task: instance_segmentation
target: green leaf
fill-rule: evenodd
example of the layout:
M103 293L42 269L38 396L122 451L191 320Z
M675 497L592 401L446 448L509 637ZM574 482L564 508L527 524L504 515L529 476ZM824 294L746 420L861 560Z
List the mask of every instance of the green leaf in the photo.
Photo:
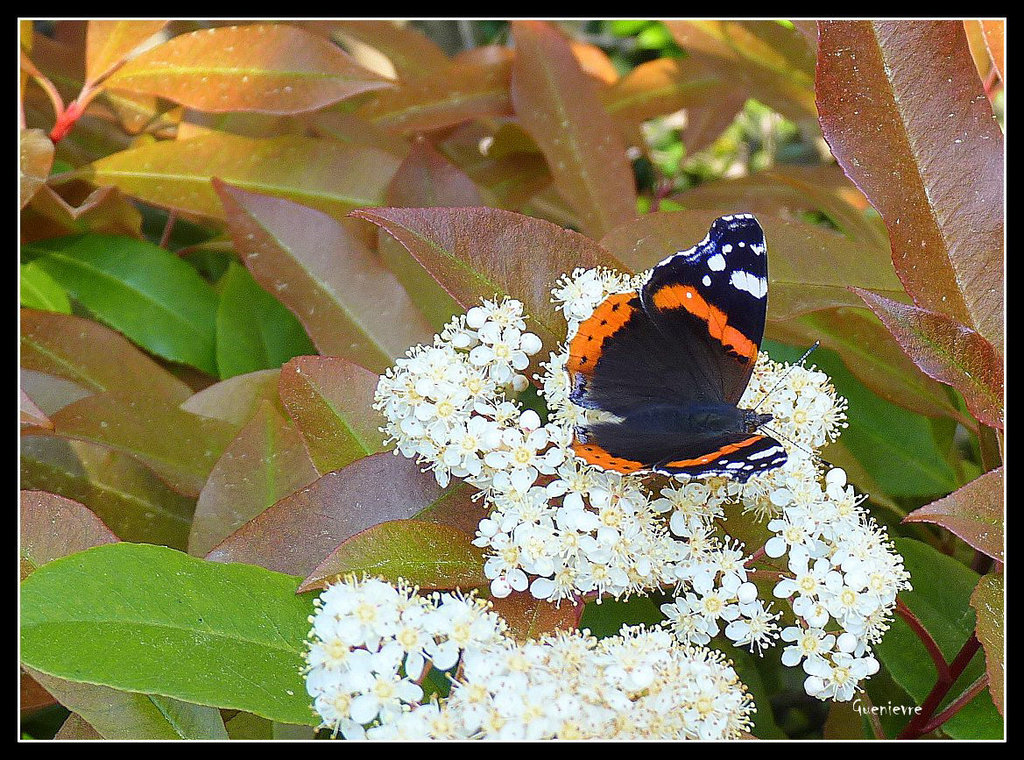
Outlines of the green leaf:
M312 111L361 93L392 86L391 82L361 66L337 46L300 28L286 24L256 24L203 29L177 36L141 54L117 70L105 83L108 87L165 97L201 111L217 112L244 111L279 114L288 114Z
M22 306L30 308L67 314L71 314L71 305L65 289L35 262L21 265L20 276L20 302Z
M111 235L87 234L34 242L22 247L25 254L38 257L34 262L102 321L121 332L146 350L170 360L188 364L215 375L214 337L217 297L211 287L188 265L173 254L146 241Z
M216 318L216 350L217 366L221 379L259 370L276 368L296 356L314 353L315 349L301 324L291 312L258 285L245 268L232 262L220 284L220 297Z
M471 543L472 536L451 526L419 520L408 519L388 521L369 528L347 539L310 573L300 587L301 591L322 588L334 578L350 573L375 575L396 583L399 578L425 589L468 589L486 585L488 581L483 571L484 561L483 551Z
M951 662L974 631L975 616L970 604L971 595L978 582L978 575L952 558L940 553L926 544L908 539L895 539L895 548L903 557L905 567L911 575L913 590L901 593L901 599L933 638L947 662ZM897 616L876 649L877 654L895 680L920 705L935 684L937 671L924 645L906 622ZM986 691L978 695L960 712L943 725L942 730L954 738L1001 738L1002 722ZM983 658L976 657L949 693L946 702L955 697L984 671Z
M63 680L29 668L31 673L61 704L86 721L101 738L120 740L227 739L227 734L219 711L214 707L193 704L155 694L143 694L92 684Z
M141 544L120 543L95 548L51 562L33 573L21 586L21 656L25 665L68 680L98 684L129 691L161 695L212 707L243 710L286 723L314 724L300 670L312 604L309 596L296 595L297 579L257 567L206 562L167 548Z
M982 577L971 598L971 605L975 610L977 617L977 625L976 634L985 651L987 672L989 679L988 689L993 701L1000 714L1004 715L1005 655L1005 616L1004 577L1002 573L992 573Z
M97 444L40 436L24 436L21 440L21 487L51 492L82 503L94 513L115 533L124 540L157 543L182 549L186 546L195 502L173 490L147 467L132 457Z
M892 244L892 259L904 285L918 307L943 314L983 335L1000 355L1003 351L1004 292L1004 139L970 55L962 20L954 20L820 21L816 95L823 134L838 162L883 216Z

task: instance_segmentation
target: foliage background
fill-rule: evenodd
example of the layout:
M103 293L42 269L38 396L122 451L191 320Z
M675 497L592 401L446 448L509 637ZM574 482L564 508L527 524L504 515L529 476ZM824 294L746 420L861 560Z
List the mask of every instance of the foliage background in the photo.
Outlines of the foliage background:
M702 236L713 216L740 210L758 214L773 252L767 350L792 361L815 339L823 344L813 357L850 402L850 426L825 456L847 472L897 540L915 582L879 652L885 668L866 687L873 705L924 704L925 721L885 714L871 718L805 698L799 672L728 649L760 706L754 735L765 738L931 735L985 739L1002 733L1003 105L1003 22L627 21L391 21L213 22L21 21L21 500L22 730L26 737L310 737L301 691L272 697L228 685L241 663L272 662L249 675L274 686L300 649L311 592L335 571L372 565L434 587L481 585L480 561L467 542L480 515L466 488L439 489L412 464L384 452L370 403L377 373L479 296L505 292L524 300L547 347L561 339L545 291L565 269L607 260L637 272ZM658 599L588 604L581 619L522 599L505 600L503 611L524 635L576 623L609 635L622 623L658 620ZM183 599L192 605L181 641L147 647L145 631ZM282 654L272 633L242 644L237 630L265 632L290 620L295 651ZM737 517L729 523L752 548L764 543L764 529ZM581 231L590 241L568 243L554 225ZM111 589L123 587L127 608L110 607ZM209 628L223 644L193 643ZM237 599L259 600L259 619Z

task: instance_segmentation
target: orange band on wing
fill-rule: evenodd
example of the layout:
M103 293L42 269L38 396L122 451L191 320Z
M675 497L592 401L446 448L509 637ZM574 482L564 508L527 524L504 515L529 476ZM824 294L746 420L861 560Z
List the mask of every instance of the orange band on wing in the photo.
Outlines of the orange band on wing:
M706 455L692 459L680 460L666 463L663 467L668 468L682 468L706 464L720 457L751 445L759 441L764 439L765 436L759 435L755 435L736 443L726 445Z
M628 292L610 296L597 307L591 316L580 325L576 334L569 343L569 357L566 368L571 372L579 372L590 374L601 355L603 343L626 323L634 313L635 307L629 303L636 298L636 293Z
M588 463L600 467L605 470L610 470L625 474L629 474L648 469L649 466L641 462L630 460L612 455L605 449L593 443L584 443L576 439L573 443L572 448L576 455Z
M653 304L659 309L667 309L682 308L707 323L710 335L744 358L752 360L757 356L758 346L741 332L728 324L728 319L725 313L707 302L693 286L675 284L660 288L652 294Z

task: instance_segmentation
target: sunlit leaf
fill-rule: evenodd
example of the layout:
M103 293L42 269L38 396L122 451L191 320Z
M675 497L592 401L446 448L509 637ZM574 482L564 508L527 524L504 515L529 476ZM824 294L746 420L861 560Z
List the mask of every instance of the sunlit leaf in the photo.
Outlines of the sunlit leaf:
M405 78L420 75L428 71L443 68L449 63L449 58L432 40L409 25L404 25L388 20L360 19L351 20L337 20L311 23L328 27L334 37L340 37L342 41L353 39L376 49L387 57L400 77Z
M472 536L447 525L410 519L400 519L375 525L347 539L313 570L300 587L300 592L323 587L335 578L349 573L372 575L396 582L401 579L425 589L468 589L484 585L488 582L483 572L484 552L471 543Z
M506 115L510 113L509 82L512 54L481 64L453 64L404 80L397 88L379 93L373 100L358 109L357 114L378 127L403 134L448 127L473 118Z
M319 474L311 461L295 424L280 412L268 401L264 400L255 414L228 445L212 470L199 495L188 543L190 554L203 555L239 527L282 498L315 480Z
M692 58L726 80L739 84L751 95L793 121L815 116L814 91L814 49L800 32L777 23L773 20L736 20L695 19L691 20L669 20L665 22L676 40Z
M259 284L283 302L299 318L320 354L343 356L379 373L414 344L428 342L433 331L395 277L341 223L322 213L287 200L253 193L219 182L217 187L224 204L237 253Z
M125 193L155 205L219 219L224 218L224 211L210 181L214 176L246 190L287 198L330 213L342 214L356 207L378 205L383 201L386 188L398 164L398 159L390 154L370 147L345 145L332 141L292 135L266 139L255 139L222 133L211 133L182 141L163 141L118 152L95 161L80 172L82 177L96 184L117 186Z
M982 334L1001 355L1003 348L1003 137L971 61L962 22L910 20L821 22L817 96L823 133L840 165L879 211L889 231L896 270L916 305L948 316Z
M92 549L51 562L34 573L21 585L21 654L24 664L49 675L142 693L163 695L194 703L253 712L272 719L301 724L314 722L300 670L312 599L295 594L297 579L252 566L206 562L167 548L141 544L119 543Z
M94 20L88 21L86 48L86 79L92 83L161 30L167 24L166 20L153 19L135 20Z
M583 73L566 40L553 26L542 22L515 21L512 26L517 48L511 84L511 96L516 115L522 125L538 143L546 158L557 188L579 215L583 230L595 237L635 216L636 195L632 169L626 157L624 144L606 112L590 78Z
M35 262L20 266L20 302L23 307L67 314L71 314L71 306L66 292L63 287Z
M1004 523L1005 497L1003 468L1001 467L986 473L945 497L915 510L905 517L903 522L924 522L936 524L950 531L976 549L999 561L1004 561Z
M989 54L1001 80L1005 81L1005 21L1001 19L984 19L980 21Z
M360 66L337 46L300 28L286 24L256 24L211 28L177 36L131 60L107 80L111 87L134 92L155 94L205 112L254 111L265 113L288 114L314 110L362 93L391 86L387 80Z

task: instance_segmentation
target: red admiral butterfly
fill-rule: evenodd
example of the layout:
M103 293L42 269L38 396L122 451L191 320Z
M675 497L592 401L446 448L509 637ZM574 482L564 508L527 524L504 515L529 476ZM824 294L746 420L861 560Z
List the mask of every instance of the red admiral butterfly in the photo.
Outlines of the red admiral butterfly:
M763 230L751 214L733 214L715 219L705 239L692 248L674 254L655 266L639 291L613 295L604 300L570 340L567 366L572 385L570 399L579 406L611 413L619 420L599 422L577 430L573 447L577 456L604 469L627 473L651 472L697 476L723 475L744 482L753 474L776 468L786 461L786 451L777 440L757 430L773 417L737 406L751 376L765 327L767 296L767 256Z

